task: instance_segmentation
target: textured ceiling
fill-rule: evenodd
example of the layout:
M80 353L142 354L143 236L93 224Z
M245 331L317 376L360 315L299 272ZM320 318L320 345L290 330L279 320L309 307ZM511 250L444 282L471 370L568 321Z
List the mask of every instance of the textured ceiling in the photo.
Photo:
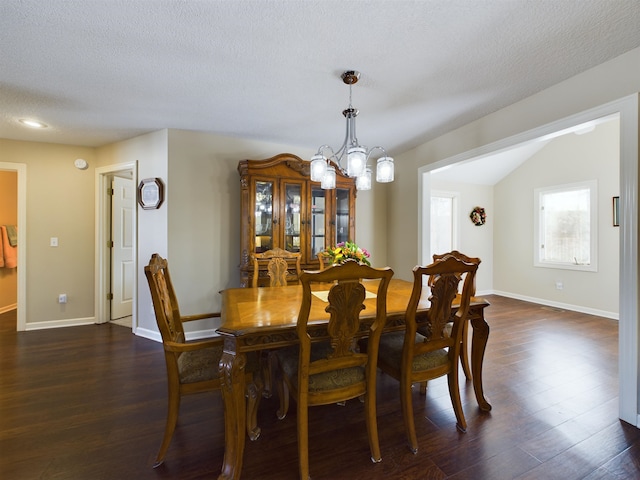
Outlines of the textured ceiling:
M326 143L338 147L344 136L343 110L349 103L349 88L338 78L344 69L361 70L361 81L353 87L353 106L361 110L357 122L360 143L385 146L391 156L490 113L628 51L640 45L640 1L634 0L474 0L374 1L218 0L1 0L0 5L0 138L98 146L164 128L195 130L275 142L310 149ZM32 116L51 126L38 131L23 128L16 120Z

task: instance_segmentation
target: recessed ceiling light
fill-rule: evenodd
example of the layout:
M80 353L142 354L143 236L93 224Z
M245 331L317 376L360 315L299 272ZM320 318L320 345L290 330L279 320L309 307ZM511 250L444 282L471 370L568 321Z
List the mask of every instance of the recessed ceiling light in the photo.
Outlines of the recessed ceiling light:
M21 119L18 121L22 124L31 128L46 128L49 126L48 125L38 121L29 119Z

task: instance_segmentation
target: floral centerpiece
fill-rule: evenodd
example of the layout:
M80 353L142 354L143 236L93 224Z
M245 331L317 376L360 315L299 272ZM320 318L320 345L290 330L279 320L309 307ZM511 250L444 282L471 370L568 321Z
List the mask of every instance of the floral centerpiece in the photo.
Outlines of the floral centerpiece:
M361 248L354 242L340 242L334 247L328 247L324 252L325 255L330 258L333 264L342 264L347 261L353 261L370 266L370 262L368 259L370 256L369 252L365 249Z

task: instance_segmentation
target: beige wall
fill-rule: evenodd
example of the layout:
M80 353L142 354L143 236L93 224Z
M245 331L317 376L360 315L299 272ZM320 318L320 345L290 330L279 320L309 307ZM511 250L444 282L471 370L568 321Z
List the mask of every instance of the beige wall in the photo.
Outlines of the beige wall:
M133 162L137 163L137 178L160 177L165 185L165 203L157 210L138 210L138 272L137 295L138 334L155 338L157 333L150 296L143 269L152 254L156 252L169 259L172 276L182 311L186 313L216 311L220 310L220 289L239 286L240 185L237 167L239 161L248 158L261 159L285 152L293 153L307 159L315 152L290 146L197 132L174 130L163 130L97 149L97 164L101 167ZM375 210L378 206L384 207L384 197L373 191L358 194L356 232L357 239L380 238L370 249L375 260L385 262L386 219ZM196 330L207 330L215 326L213 323L201 322L189 327Z
M134 163L137 167L137 181L147 178L159 177L165 185L165 200L159 209L149 210L142 210L138 205L137 216L137 292L137 297L134 304L137 309L138 328L143 332L148 331L157 332L151 299L143 267L147 264L152 253L158 253L164 257L168 257L168 211L167 206L171 200L170 182L168 178L168 130L162 130L117 143L98 148L97 157L99 166L105 168L117 165Z
M637 176L638 156L638 93L640 89L640 47L502 109L430 141L396 158L397 175L389 193L389 244L395 247L388 250L388 262L397 271L404 271L420 258L418 206L419 197L417 173L422 167L438 162L444 164L475 151L481 151L497 144L505 145L569 118L574 118L587 111L604 110L613 113L606 106L615 102L625 119L621 124L623 142L621 146L624 169ZM620 286L620 369L619 416L624 420L634 425L640 424L640 373L638 369L637 263L626 263L620 273L626 283ZM623 197L623 216L632 222L630 228L623 226L625 258L637 259L637 245L637 232L631 232L638 218L631 218L631 214L637 211L636 179L625 178L624 187L627 198Z
M599 125L593 132L582 135L564 135L547 142L546 146L518 168L493 187L440 180L437 173L432 173L430 184L432 190L454 191L460 193L460 249L472 256L479 256L483 261L478 272L477 285L479 292L493 292L512 297L575 309L614 318L618 316L618 288L619 228L613 227L611 222L612 196L619 196L619 119ZM597 234L599 263L598 273L533 267L533 190L539 187L565 184L590 179L598 180L599 206L599 228ZM476 227L469 221L468 214L475 204L484 205L488 213L486 226ZM555 289L555 281L561 281L565 287L561 290ZM453 166L445 172L450 176L456 170Z
M239 245L240 231L240 178L237 170L238 162L244 159L265 159L280 153L289 152L304 158L310 158L314 151L278 144L247 140L204 133L170 130L169 134L168 217L168 253L171 263L172 276L182 311L191 313L220 310L220 290L240 285L239 271L240 255ZM376 243L368 240L386 237L384 215L373 214L380 200L373 191L358 193L357 204L356 239L371 249L375 261L385 261L384 241ZM205 321L197 328L204 329L211 327ZM141 257L140 261L148 262L148 257ZM139 309L144 316L144 306Z
M494 284L496 291L510 296L525 297L532 300L541 299L568 306L578 306L595 314L618 318L619 228L612 226L612 196L619 196L619 148L619 120L599 124L593 132L582 135L568 134L553 140L498 184L495 188L495 245ZM533 231L533 217L534 189L597 179L598 203L598 222L596 236L598 244L598 271L593 272L533 267L534 238ZM555 285L557 281L563 282L563 290L558 290Z
M285 146L206 134L191 134L164 130L99 149L0 139L0 161L26 163L28 171L28 217L27 323L91 317L93 313L94 255L94 166L138 161L138 178L159 176L167 182L167 203L160 210L139 212L138 248L139 274L138 290L141 300L148 289L140 270L153 251L182 257L194 244L198 247L188 255L212 261L213 267L203 273L204 281L188 301L188 308L216 307L209 294L234 279L237 254L238 223L234 216L239 194L234 178L237 161L244 158L263 158L286 151L304 156L313 152ZM418 185L416 173L420 167L502 139L625 96L640 90L640 48L635 50L403 154L396 155L396 182L386 185L374 185L374 191L358 193L357 241L372 252L374 265L391 265L399 278L409 278L411 269L418 262ZM198 235L209 243L190 238L185 242L185 222L194 222L188 211L202 212L207 206L215 209ZM138 306L142 325L154 329L149 299ZM91 166L82 172L72 167L75 158L85 158ZM223 164L225 177L214 177L209 161ZM227 258L216 258L215 247L229 246L231 252ZM57 304L58 293L68 293L69 303L63 306ZM60 237L60 247L49 247L50 236ZM186 271L177 273L183 281L191 275Z
M93 317L93 228L93 184L94 152L92 148L0 139L0 162L25 164L27 168L27 267L26 322L31 324L66 319L84 319ZM89 169L82 171L75 168L73 163L76 158L85 158L89 163ZM69 301L65 306L57 303L59 293L67 293ZM49 237L59 237L59 247L49 247Z
M17 208L17 173L12 171L6 171L0 170L0 225L18 225ZM0 313L6 312L17 306L17 268L0 268Z
M239 179L237 171L238 161L248 158L267 158L281 152L290 152L307 159L315 152L289 146L193 132L163 130L99 148L92 148L0 139L0 162L27 164L27 222L29 231L27 241L27 328L69 324L90 323L94 320L95 248L95 169L130 163L137 164L137 178L160 177L165 184L165 203L157 210L138 210L137 250L138 266L138 322L140 333L152 336L157 330L143 268L154 251L171 259L172 272L181 301L181 308L188 312L216 310L220 308L218 290L239 285ZM375 185L373 191L358 193L357 206L356 239L370 250L375 264L385 264L386 250L385 186ZM72 163L77 158L85 158L89 164L88 170L77 170ZM60 306L56 300L61 292L68 294L68 303ZM59 238L59 247L49 247L49 239L54 236Z
M499 141L619 99L640 91L640 47L612 60L458 129L430 141L410 151L396 157L396 181L389 185L388 243L394 247L388 249L388 261L397 273L409 271L419 259L418 230L418 184L417 173L419 168Z

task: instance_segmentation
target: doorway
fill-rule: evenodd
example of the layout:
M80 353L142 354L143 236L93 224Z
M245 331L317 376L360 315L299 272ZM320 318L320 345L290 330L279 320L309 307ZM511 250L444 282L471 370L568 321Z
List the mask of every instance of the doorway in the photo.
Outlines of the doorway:
M638 291L638 215L639 167L638 163L639 99L638 93L572 116L452 157L444 159L419 169L419 191L421 196L419 206L419 253L421 262L428 260L429 246L429 222L430 172L436 169L486 156L538 138L553 137L577 126L610 115L619 115L620 121L620 218L619 305L619 418L635 426L640 426L638 386L640 377L638 323L640 293Z
M430 251L429 258L433 258L433 254L440 254L458 249L458 225L459 221L458 208L460 194L457 192L450 192L431 190L430 223Z
M17 223L19 230L18 238L17 265L17 312L16 331L22 331L26 330L26 249L27 227L26 217L27 179L27 168L26 164L4 162L0 162L0 171L17 172Z
M110 321L119 325L131 327L132 319L133 283L134 276L133 247L133 223L132 214L135 207L135 186L132 178L133 174L132 170L127 170L115 173L111 181L111 258L110 265L111 269L110 308Z
M136 270L137 260L136 236L137 224L135 199L136 195L135 187L137 174L135 162L96 168L96 277L95 300L95 323L113 322L131 328L134 334L137 328L136 309Z

